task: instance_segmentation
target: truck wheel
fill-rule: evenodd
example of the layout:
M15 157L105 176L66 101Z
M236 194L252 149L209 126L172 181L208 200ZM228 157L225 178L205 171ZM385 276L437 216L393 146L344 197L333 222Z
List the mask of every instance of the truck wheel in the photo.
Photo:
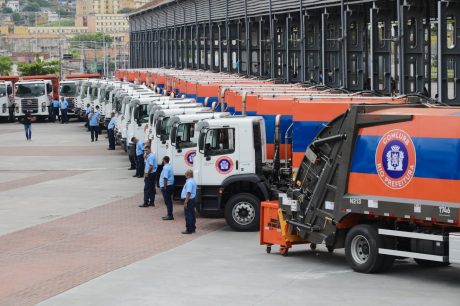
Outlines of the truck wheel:
M251 194L247 193L242 193L235 195L229 199L225 207L225 217L227 222L231 228L237 231L253 231L258 230L260 221L259 222L260 210L260 203L259 199L255 196Z
M386 243L382 237L378 235L377 228L371 225L364 224L362 225L358 225L352 228L347 234L345 244L345 253L347 261L354 271L362 273L373 273L382 272L390 268L395 257L378 254L378 248L385 248Z
M431 268L440 267L446 267L450 265L450 263L448 262L439 262L427 260L419 259L414 259L417 264L423 267Z

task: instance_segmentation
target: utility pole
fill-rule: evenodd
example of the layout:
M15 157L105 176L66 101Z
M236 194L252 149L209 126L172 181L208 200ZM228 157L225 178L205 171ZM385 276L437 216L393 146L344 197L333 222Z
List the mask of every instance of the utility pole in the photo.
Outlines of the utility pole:
M103 36L103 73L105 77L107 76L106 69L106 51L105 47L106 49L105 42L105 33L104 31L102 32Z
M59 8L58 10L58 14L59 32L59 57L60 71L60 75L61 81L63 78L63 67L62 63L63 59L62 44L63 44L62 35L61 22L61 18Z

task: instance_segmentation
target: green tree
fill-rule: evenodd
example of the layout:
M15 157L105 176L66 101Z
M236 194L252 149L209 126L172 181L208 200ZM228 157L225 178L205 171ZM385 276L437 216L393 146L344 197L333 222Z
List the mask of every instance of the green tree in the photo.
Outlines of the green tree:
M20 14L18 13L14 13L12 16L14 22L17 23L21 21L21 19L22 19Z
M119 9L118 14L127 14L132 12L136 9L128 8L124 8L120 10Z
M18 69L21 73L21 76L37 75L54 74L60 71L60 62L56 60L43 61L39 58L38 54L36 57L36 61L33 63L27 64L29 63L20 64Z
M99 49L103 48L103 42L105 41L106 45L108 46L112 43L113 39L111 36L103 34L104 33L85 33L81 34L78 34L74 36L71 40L71 44L72 48L77 48L82 44L83 44L85 48L95 49Z
M2 13L6 14L10 14L14 12L13 11L12 9L8 7L4 7L2 10Z
M28 4L24 6L22 10L25 12L38 12L42 9L40 9L40 5L36 3L32 2L33 3L28 3Z
M4 56L0 56L0 75L9 75L9 74L11 71L13 64L13 63L9 57Z

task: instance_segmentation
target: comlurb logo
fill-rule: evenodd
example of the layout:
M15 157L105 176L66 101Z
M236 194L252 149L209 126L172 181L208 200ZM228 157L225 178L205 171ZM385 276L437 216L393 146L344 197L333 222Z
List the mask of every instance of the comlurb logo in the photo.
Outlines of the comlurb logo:
M402 130L396 129L388 132L382 137L377 146L375 157L376 170L379 177L386 186L392 189L401 189L406 187L411 181L414 176L416 165L416 154L415 147L411 138L408 133Z
M196 150L190 150L184 155L184 159L186 164L191 167L193 166L194 157L196 156Z
M220 157L220 158L216 160L215 166L217 171L221 174L227 174L231 172L233 168L233 162L231 158L224 156L225 157Z

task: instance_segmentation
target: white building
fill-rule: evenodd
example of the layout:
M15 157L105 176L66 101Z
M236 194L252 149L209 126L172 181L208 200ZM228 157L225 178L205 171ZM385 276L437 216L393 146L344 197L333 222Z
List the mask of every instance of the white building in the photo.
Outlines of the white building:
M20 5L18 0L9 0L6 5L6 7L7 7L11 8L13 12L19 12L20 8Z

